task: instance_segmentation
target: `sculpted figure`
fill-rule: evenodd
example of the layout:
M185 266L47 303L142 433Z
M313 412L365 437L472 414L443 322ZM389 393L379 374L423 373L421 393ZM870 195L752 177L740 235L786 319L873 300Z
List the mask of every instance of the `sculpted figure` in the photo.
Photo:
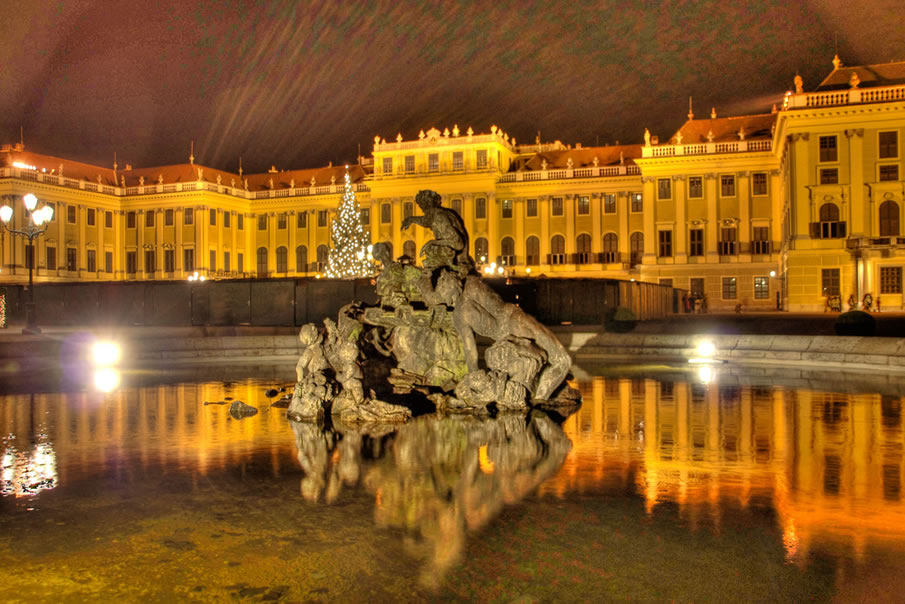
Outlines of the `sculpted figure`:
M565 348L553 334L533 317L514 304L506 303L478 275L469 275L462 281L451 271L442 271L434 287L427 276L421 283L426 302L433 304L444 304L452 308L452 318L453 324L461 339L467 365L469 372L479 371L478 358L475 334L488 337L497 342L510 335L530 340L546 354L546 362L539 374L534 392L534 398L548 400L560 386L568 373L571 360Z
M393 261L388 242L379 242L372 247L372 257L380 262L383 267L376 280L376 292L380 299L382 308L394 308L408 303L414 299L420 299L420 295L414 283L420 275L420 270L415 267L406 265Z
M327 330L326 353L327 359L336 373L336 379L341 385L344 392L350 395L355 403L361 403L364 399L362 380L362 372L358 362L359 351L357 340L361 324L356 320L347 315L345 307L340 313L340 328L329 318L324 320Z
M404 219L402 225L403 230L414 224L430 229L435 237L422 247L420 254L424 258L423 266L428 269L446 266L465 274L473 269L474 263L468 255L468 235L461 217L453 210L442 207L440 194L429 190L421 190L417 195L415 200L423 212L423 216L410 216Z
M332 397L332 388L325 373L330 367L325 355L322 343L323 339L314 323L308 323L300 329L299 338L303 348L296 368L297 376L297 384L287 414L294 419L310 419L321 417L324 412L324 406Z

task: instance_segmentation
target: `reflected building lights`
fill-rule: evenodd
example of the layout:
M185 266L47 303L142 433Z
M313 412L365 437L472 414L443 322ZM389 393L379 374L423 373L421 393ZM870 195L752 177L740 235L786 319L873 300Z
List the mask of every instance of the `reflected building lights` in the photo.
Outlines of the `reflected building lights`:
M43 442L35 445L34 449L29 453L19 451L8 442L2 458L2 484L0 484L0 495L6 496L25 497L33 496L44 490L53 489L57 484L57 469L56 454L52 445L48 442Z

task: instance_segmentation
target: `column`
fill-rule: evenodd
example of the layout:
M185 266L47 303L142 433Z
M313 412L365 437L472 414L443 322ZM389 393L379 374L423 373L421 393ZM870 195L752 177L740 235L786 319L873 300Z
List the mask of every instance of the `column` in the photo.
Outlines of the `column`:
M875 220L876 215L874 211L873 196L871 194L871 203L869 209L864 202L864 179L863 144L863 129L852 129L844 131L849 143L849 177L850 187L848 191L850 214L847 218L843 213L841 219L850 221L850 237L867 235L871 236L878 235L878 232L870 228L871 223ZM840 174L840 182L843 182L844 175ZM870 212L869 216L865 217L865 210Z
M751 210L750 206L751 200L750 171L744 171L737 174L738 186L738 195L739 209L738 238L741 253L751 256L751 233L750 214Z
M487 196L488 251L488 261L493 263L500 254L500 239L499 235L501 215L501 208L496 197L495 192L490 192Z
M289 273L296 273L301 272L297 264L297 256L296 252L297 242L297 226L296 211L288 211L287 216L288 242L287 261Z
M145 217L145 210L136 210L136 231L137 235L136 240L136 278L145 271L144 261L144 253Z
M403 200L399 198L392 198L392 217L391 228L394 259L402 255L402 244L403 242L401 226L403 218L402 214Z
M309 263L315 263L317 260L317 248L318 242L317 238L316 215L316 210L308 210L309 215L308 215L306 224L308 225L307 230Z
M515 264L526 264L525 220L525 202L524 198L513 199L513 210L515 222L515 247L514 251L516 256Z
M590 196L590 209L592 221L592 232L591 236L592 242L591 248L592 254L592 261L596 262L596 257L602 250L602 203L603 193L595 193Z
M550 195L544 195L539 197L538 202L539 207L538 209L541 227L540 240L540 264L548 264L547 256L551 253L550 231L549 224L551 219L550 208Z
M717 177L716 173L709 173L704 176L705 199L707 204L707 213L704 244L706 257L708 262L719 263L718 250L719 222L718 210Z
M104 238L106 227L106 211L101 209L96 210L97 240L97 250L96 267L98 271L103 272L106 270L105 261L105 257L106 253L104 245ZM94 274L95 278L97 273Z
M238 243L238 213L234 211L230 211L231 219L231 266L230 268L232 272L238 271L238 256L239 252Z
M571 255L576 252L575 219L576 214L575 210L576 198L575 194L567 194L564 199L566 224L565 243L565 251L567 255L567 262L571 262Z
M656 256L657 244L657 233L655 225L656 221L656 185L654 177L642 177L643 214L642 215L643 221L644 243L643 264L656 264L657 260Z
M84 206L78 206L78 229L79 233L78 250L79 265L77 274L80 278L87 270L87 208Z
M470 244L469 254L473 255L475 234L475 221L474 217L475 213L475 194L469 194L463 196L462 204L463 220L466 229L470 237Z
M689 260L687 255L688 249L687 238L688 234L687 215L687 189L686 185L687 181L684 175L673 176L673 191L675 207L675 213L676 219L674 233L674 255L676 264L685 264Z
M771 217L770 228L771 250L771 254L778 254L781 248L782 233L783 191L781 184L780 171L777 169L770 171L769 186L769 190L771 201Z
M223 234L224 225L223 227L224 216L229 212L225 210L222 212L218 212L217 229L217 235L215 245L218 260L217 261L217 268L221 271L224 267L223 263L224 261L224 246Z
M625 191L620 191L616 198L619 229L618 238L618 249L621 262L628 263L630 258L630 252L629 217L629 194Z
M164 211L159 209L155 211L155 278L164 278L164 237L163 233L164 227Z
M276 246L277 217L275 212L268 212L267 231L268 263L267 268L269 274L274 274L276 270Z
M114 216L114 273L116 279L125 279L125 247L124 243L125 237L125 210L116 210ZM58 267L60 258L59 255L59 244L58 247Z
M184 261L183 238L184 218L185 212L183 207L177 207L174 211L175 215L174 220L174 231L175 235L174 240L174 266L176 278L184 278L187 276L184 271Z

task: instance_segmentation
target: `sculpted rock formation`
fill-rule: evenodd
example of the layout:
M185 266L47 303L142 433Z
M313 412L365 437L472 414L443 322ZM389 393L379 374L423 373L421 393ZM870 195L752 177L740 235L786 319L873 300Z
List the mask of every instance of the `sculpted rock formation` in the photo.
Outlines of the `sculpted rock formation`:
M422 246L423 268L393 261L388 243L376 243L371 254L384 266L375 283L380 304L370 307L355 303L342 308L336 321L325 319L323 330L311 323L302 327L299 334L302 351L297 368L297 382L288 411L289 419L316 421L329 414L346 422L406 421L416 414L434 411L489 413L501 410L523 410L538 404L576 406L580 400L577 392L564 383L572 360L555 335L517 305L505 302L474 270L474 262L467 253L469 238L459 214L440 205L440 196L432 191L421 191L415 198L424 215L407 217L402 228L415 224L430 229L434 237ZM481 361L476 336L486 337L493 341Z

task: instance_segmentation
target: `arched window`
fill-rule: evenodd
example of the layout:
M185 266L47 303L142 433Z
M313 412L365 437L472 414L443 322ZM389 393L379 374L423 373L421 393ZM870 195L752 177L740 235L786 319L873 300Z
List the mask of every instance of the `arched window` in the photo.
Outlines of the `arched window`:
M540 253L539 244L539 239L535 236L529 236L526 242L526 264L531 265L538 265Z
M618 236L614 233L607 233L603 239L603 246L602 263L614 263L619 262L618 245Z
M821 238L841 238L846 236L846 232L845 223L840 221L839 207L833 203L825 203L820 207L819 214L819 232L816 234Z
M506 266L510 266L515 264L515 259L514 240L510 237L507 236L502 239L501 244L501 255L500 264Z
M630 253L631 251L630 261L631 267L641 263L644 250L644 236L642 232L633 232L630 237Z
M577 248L577 255L576 262L579 264L587 264L591 262L591 239L590 235L582 233L584 234L579 235L576 242Z
M551 241L551 253L550 264L565 264L566 260L565 251L565 238L561 235L555 235Z
M276 269L277 273L284 273L284 274L288 272L288 251L286 247L281 246L276 249Z
M301 245L296 248L296 272L306 272L308 269L307 265L308 263L307 250L307 246Z
M887 200L880 205L879 212L879 228L881 237L895 237L899 235L899 208L897 203L891 200Z
M474 243L475 253L475 260L479 263L484 263L488 262L488 257L489 253L488 242L486 238L481 237L476 239Z
M318 246L316 251L317 269L318 272L323 272L326 268L328 262L329 254L329 250L327 246L322 244Z
M403 244L403 255L407 257L413 264L415 261L417 256L416 245L414 241L410 240L406 240Z
M267 266L268 262L268 252L266 247L261 247L257 249L257 272L259 277L266 277L268 272Z

